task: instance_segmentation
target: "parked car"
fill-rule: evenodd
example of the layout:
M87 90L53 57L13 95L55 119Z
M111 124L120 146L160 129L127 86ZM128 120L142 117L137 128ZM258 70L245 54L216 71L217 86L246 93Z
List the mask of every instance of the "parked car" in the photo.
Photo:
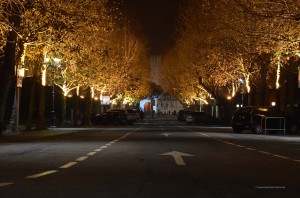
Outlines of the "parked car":
M276 132L281 131L285 129L287 129L287 127L289 120L286 114L275 107L255 106L245 106L247 107L242 107L237 110L234 114L232 118L232 127L234 132L236 133L240 133L244 130L252 130L253 133L260 134L265 132L265 130L269 130L271 132Z
M197 124L195 125L204 124L206 125L211 124L216 124L220 121L215 117L214 117L209 114L205 112L193 112L188 115L187 114L186 121L189 124Z
M122 112L115 111L111 111L109 112L105 112L97 115L91 119L91 123L96 126L101 125L106 125L113 124L115 125L124 124L126 123L126 119L124 114L122 114Z
M120 112L123 116L124 114L125 119L127 124L133 124L136 120L137 122L137 117L135 113L131 113L127 111L129 110L123 109L110 109L106 112Z
M132 114L136 115L136 120L139 120L140 118L141 113L142 113L140 109L127 109L128 112Z
M185 109L183 110L179 110L179 112L177 114L177 120L180 122L185 122L186 120L187 115L191 114L192 113L196 111L192 109Z

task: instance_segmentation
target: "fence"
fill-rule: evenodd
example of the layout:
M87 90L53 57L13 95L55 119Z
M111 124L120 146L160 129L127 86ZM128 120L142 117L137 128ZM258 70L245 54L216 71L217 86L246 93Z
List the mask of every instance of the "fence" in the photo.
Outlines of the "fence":
M266 135L267 131L283 131L284 136L285 135L286 127L286 121L285 117L265 117L265 118L261 120L261 124L262 128ZM267 128L270 127L272 128Z

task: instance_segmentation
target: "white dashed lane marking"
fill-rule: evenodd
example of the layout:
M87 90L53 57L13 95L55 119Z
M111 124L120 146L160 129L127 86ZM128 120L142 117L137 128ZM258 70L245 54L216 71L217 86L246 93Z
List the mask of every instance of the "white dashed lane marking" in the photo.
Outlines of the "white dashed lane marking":
M29 176L25 177L28 179L33 179L44 176L55 173L56 172L58 171L56 170L52 170L48 171L36 174Z
M100 147L101 148L96 149L92 152L88 153L87 156L82 156L76 159L75 161L71 162L68 163L60 167L60 169L66 169L71 167L87 159L91 156L97 154L95 153L99 152L117 142L125 138L134 132L141 129L142 127L139 128L126 134L121 137L110 142L105 145ZM47 171L39 173L25 177L27 179L33 179L45 176L58 172L58 170L50 170L48 171ZM4 183L0 183L0 187L1 187L12 185L16 183L11 182L2 182Z
M102 150L103 149L97 149L93 151L98 152Z
M0 187L8 186L13 184L15 183L7 182L5 183L0 183Z
M242 148L244 148L248 150L254 151L258 151L260 153L268 155L275 157L284 159L291 160L295 162L300 162L300 160L293 159L285 156L279 155L264 151L258 150L251 148L241 145L240 145L233 143L221 140L211 137L206 134L200 133L200 134L205 136L208 137L212 138L218 141L220 141L226 144L239 147Z
M283 156L281 155L275 154L268 152L260 150L259 150L252 148L237 144L231 142L225 141L221 139L212 137L207 134L200 132L197 133L202 134L200 135L204 136L214 139L214 140L222 142L229 145L235 146L241 148L247 149L248 150L257 152L268 155L279 158L293 161L299 163L300 163L300 160L290 158L290 157ZM183 127L181 127L192 132L195 132L191 130Z
M96 154L98 152L91 152L87 154L87 155L91 156Z
M89 158L89 156L84 156L80 157L77 159L75 160L78 161L83 161Z
M70 162L66 164L60 167L60 168L64 169L69 168L77 164L79 162Z

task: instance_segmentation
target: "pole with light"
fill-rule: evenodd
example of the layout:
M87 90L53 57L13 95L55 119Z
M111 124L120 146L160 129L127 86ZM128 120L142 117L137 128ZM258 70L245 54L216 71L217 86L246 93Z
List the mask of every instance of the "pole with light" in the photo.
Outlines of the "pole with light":
M46 58L45 61L47 63L47 67L51 69L52 77L51 76L52 86L52 106L51 115L50 128L54 128L56 127L56 123L55 106L55 74L56 68L60 66L59 64L61 60L57 58Z

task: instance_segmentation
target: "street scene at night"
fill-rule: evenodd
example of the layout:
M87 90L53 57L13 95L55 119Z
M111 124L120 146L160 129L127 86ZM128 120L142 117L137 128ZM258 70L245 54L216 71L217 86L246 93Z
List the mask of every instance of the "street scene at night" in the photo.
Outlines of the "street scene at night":
M230 127L210 126L197 126L180 123L172 116L160 116L160 117L150 118L131 126L64 130L57 129L52 131L44 132L39 135L26 134L18 137L7 137L1 141L0 157L1 161L0 168L1 172L0 197L113 197L250 197L299 197L300 146L300 137L288 136L270 136L258 135L247 132L235 135Z
M0 198L49 197L166 198L183 198L300 197L300 0L75 0L0 0Z

